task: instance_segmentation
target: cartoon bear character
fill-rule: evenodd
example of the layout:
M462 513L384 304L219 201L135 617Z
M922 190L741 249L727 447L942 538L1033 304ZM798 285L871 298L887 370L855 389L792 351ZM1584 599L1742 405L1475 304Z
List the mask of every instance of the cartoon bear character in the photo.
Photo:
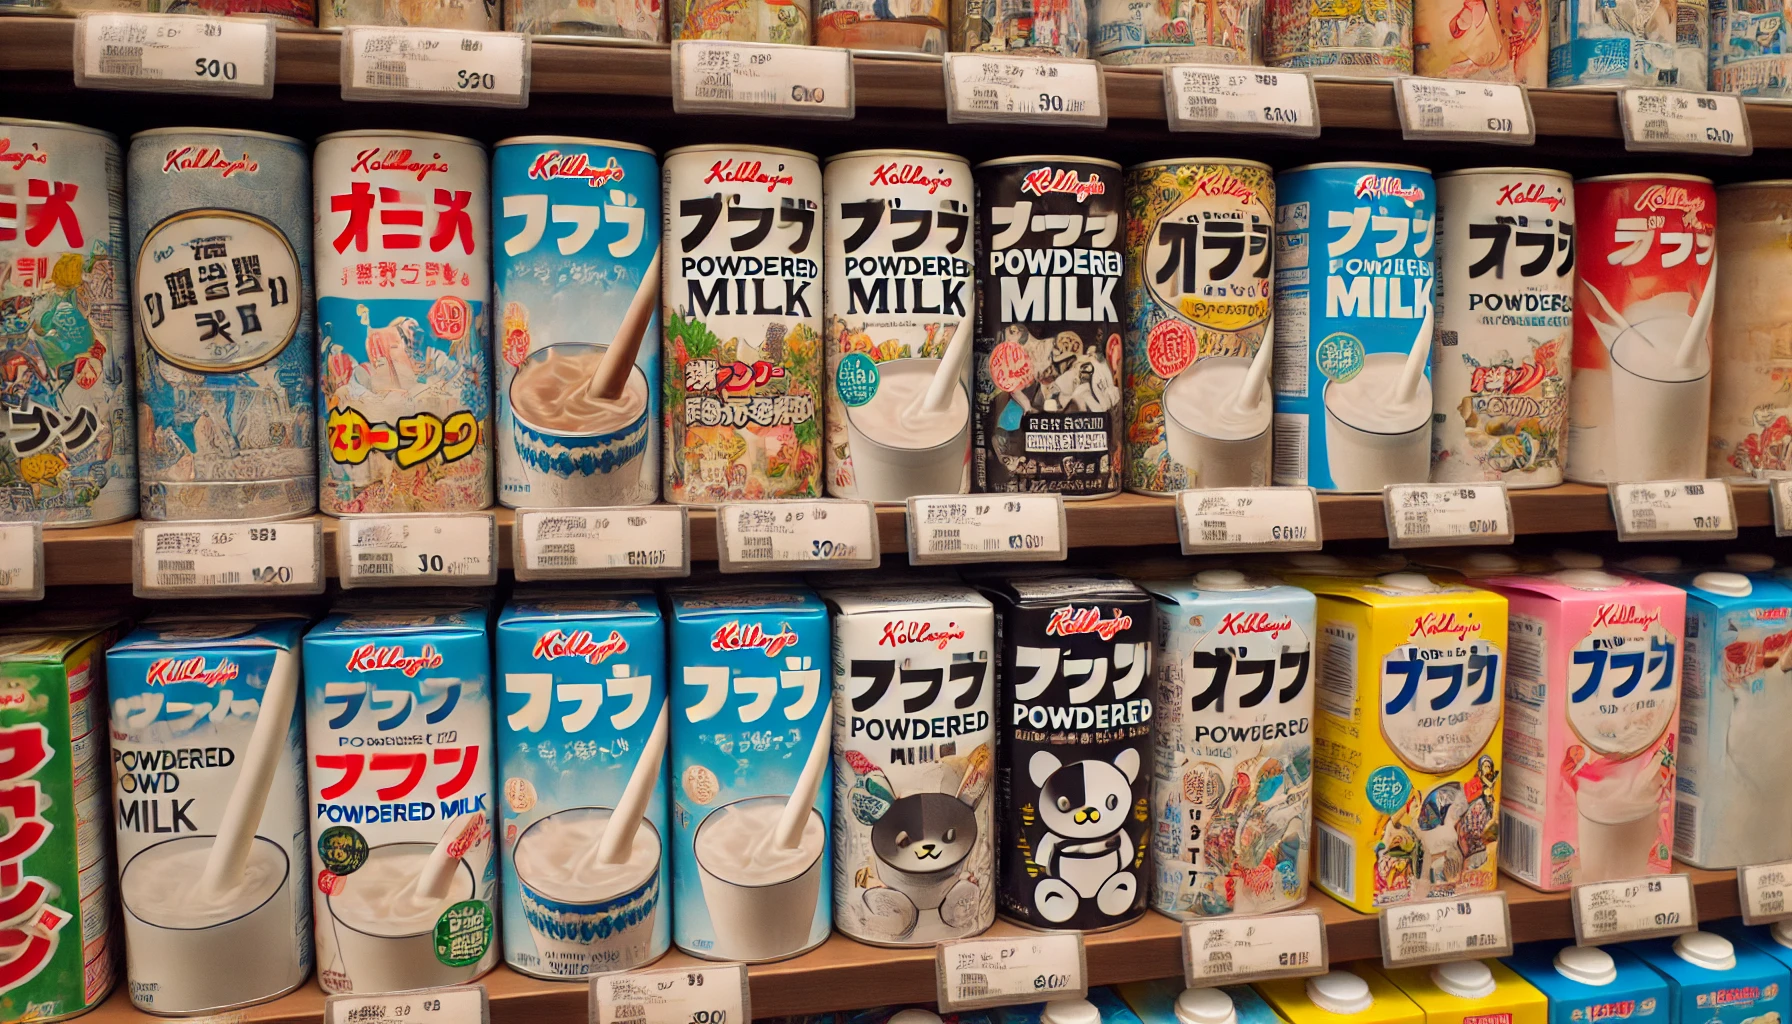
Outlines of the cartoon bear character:
M871 843L883 887L865 890L864 899L875 917L892 923L900 932L890 937L906 940L926 912L937 912L945 924L954 928L966 926L974 916L979 892L975 884L963 877L963 869L974 848L979 833L975 810L959 798L931 791L897 798L872 828Z
M1036 752L1029 761L1029 776L1040 789L1038 805L1041 819L1049 830L1037 845L1033 859L1046 872L1035 888L1035 904L1042 917L1053 923L1064 923L1076 915L1083 899L1093 898L1102 914L1116 917L1133 907L1139 881L1130 869L1135 850L1123 826L1133 803L1132 785L1140 768L1138 751L1128 748L1111 762L1092 760L1065 763L1047 751Z

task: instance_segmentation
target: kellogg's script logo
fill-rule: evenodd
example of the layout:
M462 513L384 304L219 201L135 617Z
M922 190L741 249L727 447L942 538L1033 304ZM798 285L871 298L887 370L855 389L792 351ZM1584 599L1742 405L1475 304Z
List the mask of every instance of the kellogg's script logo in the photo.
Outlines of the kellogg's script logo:
M1025 174L1020 188L1020 192L1043 196L1050 194L1073 194L1079 204L1092 195L1105 195L1106 183L1093 173L1087 180L1082 179L1077 171L1070 169L1055 170L1048 166L1029 171Z
M1218 629L1218 633L1233 635L1258 634L1268 634L1271 639L1278 639L1282 632L1293 630L1292 620L1288 618L1275 618L1264 612L1235 612L1225 614Z
M732 158L713 163L703 180L704 184L726 183L735 184L764 184L768 193L775 191L779 186L794 184L794 174L785 173L783 165L779 165L775 172L766 172L761 161L743 161L737 164Z
M1550 211L1554 212L1565 202L1565 198L1559 195L1549 193L1543 184L1535 182L1529 183L1511 183L1500 186L1500 192L1496 199L1496 205L1538 204L1547 206Z
M717 629L710 643L711 650L720 652L762 649L766 657L774 657L784 649L795 644L799 638L795 631L782 622L777 633L768 635L756 622L743 626L737 621L731 621Z
M1621 626L1637 626L1646 630L1662 618L1659 609L1646 611L1635 605L1619 603L1610 603L1599 606L1590 628Z
M442 655L431 645L425 644L417 656L407 655L401 645L381 646L370 643L357 647L347 659L346 670L352 672L367 672L383 670L397 670L408 678L414 678L421 670L439 668L443 663Z
M1053 611L1045 630L1047 635L1069 636L1075 634L1097 634L1105 641L1111 641L1119 631L1130 628L1134 622L1130 616L1116 609L1112 618L1103 619L1098 607L1080 608L1067 606Z
M162 169L163 174L190 171L217 171L220 178L229 178L236 174L255 174L259 169L259 164L245 153L237 158L229 158L217 147L183 146L167 151Z
M1761 989L1756 986L1743 986L1734 988L1720 989L1707 993L1699 993L1696 1001L1699 1006L1722 1006L1734 1003L1752 1002L1762 997Z
M236 663L226 658L208 669L204 656L187 658L160 658L151 663L146 674L146 684L156 686L163 686L181 683L196 682L211 686L216 686L235 680L240 672Z
M1444 613L1424 613L1415 620L1409 639L1422 636L1431 637L1442 635L1452 636L1459 641L1465 639L1469 634L1478 633L1481 628L1481 623L1467 620L1459 620L1454 612Z
M1641 212L1675 211L1691 215L1694 221L1705 208L1706 202L1703 198L1695 196L1685 186L1656 184L1647 186L1634 203L1634 209Z
M1585 1009L1584 1016L1577 1011L1576 1018L1592 1022L1610 1019L1623 1019L1632 1016L1636 1008L1636 1002L1632 1000L1623 1000L1618 1002L1590 1005Z
M880 164L873 172L868 184L874 186L890 186L915 185L926 186L929 195L934 194L939 188L952 186L953 180L949 175L930 175L923 166L907 163Z
M612 155L603 166L593 166L586 154L578 153L563 154L557 150L550 150L536 156L527 173L528 178L537 180L574 179L583 179L589 187L597 188L607 184L622 182L626 173Z
M1424 199L1424 189L1416 184L1409 185L1397 176L1367 174L1358 178L1354 187L1354 197L1359 198L1400 198L1411 204Z
M1230 170L1222 167L1204 173L1194 181L1191 191L1192 195L1236 198L1243 204L1248 205L1259 200L1256 190Z
M896 621L885 623L882 635L878 641L878 646L898 646L908 644L933 644L943 651L951 641L963 639L967 634L952 621L941 629L935 630L930 622Z
M629 649L625 638L614 629L603 642L597 642L588 630L578 630L568 633L555 629L541 636L534 645L532 657L537 660L551 660L563 657L582 658L596 666L611 655L624 653Z
M368 173L378 171L392 171L413 174L418 182L422 182L429 174L437 172L446 173L451 169L448 163L439 153L433 153L428 161L416 159L410 149L374 149L360 150L351 166L350 173Z
M16 150L12 149L13 141L10 137L0 137L0 166L5 166L15 171L21 170L26 164L47 164L48 153L40 148L37 143L31 143L30 149Z

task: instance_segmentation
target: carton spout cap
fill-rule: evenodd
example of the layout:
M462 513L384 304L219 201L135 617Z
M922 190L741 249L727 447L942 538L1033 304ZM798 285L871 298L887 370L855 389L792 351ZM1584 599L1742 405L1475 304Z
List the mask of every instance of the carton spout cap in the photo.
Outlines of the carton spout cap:
M1200 988L1196 989L1185 989L1179 996L1175 1005L1175 1015L1179 1024L1237 1024L1238 1018L1235 1006L1230 996L1219 988Z
M1716 594L1740 598L1749 596L1752 592L1752 583L1748 577L1737 572L1711 571L1698 574L1693 581L1693 586Z
M1681 935L1675 941L1673 947L1676 954L1686 962L1709 970L1722 971L1733 969L1736 965L1734 946L1728 939L1710 932L1696 931Z
M1554 577L1564 585L1583 590L1602 590L1622 586L1624 582L1623 578L1596 568L1589 569L1565 569L1557 572Z
M942 1024L942 1018L934 1012L920 1008L909 1008L899 1011L890 1018L888 1024Z
M1614 960L1606 950L1596 947L1566 946L1555 955L1554 964L1556 971L1565 978L1583 984L1594 986L1603 986L1613 983L1617 976Z
M1792 948L1792 921L1780 921L1774 923L1770 929L1770 934L1777 943L1784 947Z
M1760 552L1730 552L1725 554L1724 559L1726 568L1737 573L1758 572L1767 572L1775 569L1775 559L1771 554Z
M1202 570L1195 575L1194 582L1197 589L1211 591L1239 591L1261 589L1250 582L1244 573L1236 570L1220 569L1218 570Z
M1351 1015L1363 1012L1371 1008L1373 1001L1367 982L1358 975L1346 971L1335 970L1310 979L1306 983L1306 993L1315 1005L1331 1013L1342 1015Z
M1041 1024L1101 1024L1101 1016L1097 1007L1091 1002L1085 999L1067 999L1047 1002L1041 1014Z
M1389 589L1415 594L1435 593L1440 589L1430 578L1420 573L1408 572L1398 572L1382 575L1377 582Z
M1498 572L1516 572L1520 567L1519 560L1504 552L1477 552L1470 555L1465 562L1467 567L1477 571Z
M1496 987L1491 969L1481 960L1447 962L1431 968L1431 979L1439 988L1451 995L1467 999L1479 999L1492 995Z

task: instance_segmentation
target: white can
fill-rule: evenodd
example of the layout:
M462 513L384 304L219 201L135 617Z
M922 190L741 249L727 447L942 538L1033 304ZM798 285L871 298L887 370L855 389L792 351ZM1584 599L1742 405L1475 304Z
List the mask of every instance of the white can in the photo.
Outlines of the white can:
M972 316L973 190L968 163L944 153L876 149L831 157L825 169L827 255L826 308L826 487L830 496L900 502L913 495L966 493L969 489L971 379L969 359L961 359L956 382L937 411L923 410L917 402L931 387L959 325Z
M1785 326L1792 321L1792 298L1781 285L1792 270L1792 180L1773 180L1726 185L1717 190L1717 221L1725 240L1726 256L1717 273L1712 335L1713 369L1707 472L1710 477L1756 479L1792 475L1792 332Z
M834 633L834 925L843 934L873 945L924 946L981 933L994 922L994 686L991 672L995 614L989 600L967 587L917 585L826 591Z
M1431 479L1438 482L1504 481L1511 488L1554 486L1562 481L1567 422L1574 297L1574 209L1572 180L1565 172L1500 166L1437 175L1438 268L1432 365L1433 422Z

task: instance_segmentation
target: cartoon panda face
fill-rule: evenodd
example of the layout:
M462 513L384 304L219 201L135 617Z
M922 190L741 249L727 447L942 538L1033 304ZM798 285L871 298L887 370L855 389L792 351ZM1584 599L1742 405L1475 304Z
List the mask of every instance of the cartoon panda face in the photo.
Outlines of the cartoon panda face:
M901 871L912 873L932 873L956 869L970 853L977 837L977 822L972 808L953 796L939 793L922 793L903 797L895 801L873 827L871 835L873 850L880 860Z
M1029 764L1029 774L1040 787L1039 808L1041 819L1052 832L1068 838L1097 838L1112 834L1122 827L1133 803L1132 784L1139 767L1138 751L1129 748L1121 752L1113 762L1089 760L1063 764L1052 754L1042 751L1035 754Z

